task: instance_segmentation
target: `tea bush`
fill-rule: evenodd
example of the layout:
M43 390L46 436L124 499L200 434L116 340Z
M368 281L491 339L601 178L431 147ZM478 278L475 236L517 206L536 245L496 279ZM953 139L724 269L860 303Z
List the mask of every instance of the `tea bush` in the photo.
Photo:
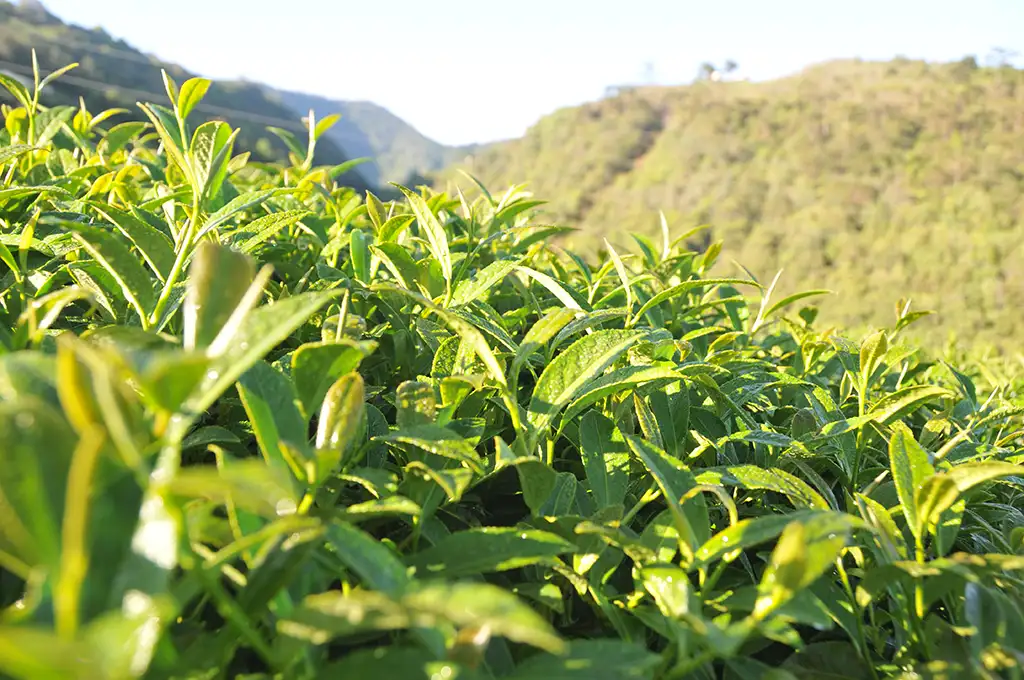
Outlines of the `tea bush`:
M0 671L12 678L420 678L455 679L1023 677L1024 475L1019 371L995 361L951 363L929 358L903 342L901 332L923 314L901 304L894 323L856 343L815 325L817 290L777 299L774 282L708 276L720 249L695 251L664 222L661 242L638 238L637 249L590 262L549 242L561 229L532 222L537 203L516 187L475 199L400 187L404 200L385 202L335 183L343 169L315 165L316 141L335 120L308 118L308 140L291 139L291 164L268 166L232 153L236 131L223 121L189 126L189 114L210 83L164 79L171 106L141 104L150 124L101 125L108 114L39 107L38 91L2 77L21 107L7 108L0 148L0 347L0 561L4 610L0 626Z

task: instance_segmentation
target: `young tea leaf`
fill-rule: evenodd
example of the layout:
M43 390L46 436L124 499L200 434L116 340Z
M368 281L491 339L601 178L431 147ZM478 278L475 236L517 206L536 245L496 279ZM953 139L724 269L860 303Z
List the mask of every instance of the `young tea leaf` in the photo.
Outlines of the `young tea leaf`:
M539 432L547 429L559 411L581 392L592 381L596 379L631 346L650 333L646 331L632 330L606 330L596 332L575 342L551 362L542 373L535 386L528 410L528 420Z
M893 425L893 433L889 443L889 454L892 477L900 503L900 507L912 532L916 538L921 536L921 523L923 519L920 515L917 503L917 496L927 480L936 473L928 455L916 441L908 428L900 422Z

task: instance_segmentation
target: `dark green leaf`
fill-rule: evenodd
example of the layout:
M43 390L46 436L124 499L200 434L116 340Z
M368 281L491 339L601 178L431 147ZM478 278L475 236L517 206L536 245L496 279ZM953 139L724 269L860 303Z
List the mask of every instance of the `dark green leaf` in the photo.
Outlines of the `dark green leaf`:
M416 569L420 577L430 578L436 575L452 578L468 575L503 571L520 568L529 565L546 563L556 556L573 551L574 546L553 534L542 531L509 527L483 527L461 531L451 534L435 545L410 557L407 562Z

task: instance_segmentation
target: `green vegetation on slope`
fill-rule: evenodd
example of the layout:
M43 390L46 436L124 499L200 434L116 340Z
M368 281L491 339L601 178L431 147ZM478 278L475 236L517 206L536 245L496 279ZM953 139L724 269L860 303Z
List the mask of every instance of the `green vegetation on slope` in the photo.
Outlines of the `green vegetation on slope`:
M44 91L42 102L53 106L68 105L77 107L81 98L95 114L107 109L124 109L113 121L146 120L135 103L156 100L163 89L160 72L162 68L180 82L192 76L182 68L161 62L110 36L101 29L86 29L66 24L36 4L16 5L0 0L0 72L31 82L33 48L43 73L76 62L78 67ZM288 155L289 147L266 128L275 127L292 134L303 135L302 115L277 100L263 86L242 82L220 82L195 112L195 117L206 120L231 118L246 123L237 140L239 149L250 151L258 161L282 160ZM324 164L339 165L356 156L347 156L345 151L326 138L320 143L319 158ZM369 185L356 170L343 174L342 182L363 190ZM318 110L316 114L321 117L326 114Z
M276 91L282 101L299 115L306 115L311 108L320 116L336 113L341 114L341 121L326 135L353 157L367 157L373 160L360 166L360 172L372 186L383 186L390 182L409 183L414 184L420 176L460 161L478 148L474 145L459 147L446 146L424 136L413 127L384 108L371 102L357 101L339 101L313 95L284 91Z
M887 63L837 62L814 67L794 77L766 83L701 83L684 87L635 89L609 99L559 111L539 122L524 138L486 148L465 166L487 186L524 182L537 196L549 199L544 218L582 229L574 243L592 250L606 236L617 246L627 245L626 231L657 235L659 209L676 229L708 223L710 238L726 244L718 272L735 273L738 260L767 283L781 267L780 293L825 286L838 295L822 318L846 326L884 323L900 296L911 297L915 305L941 311L919 327L931 346L953 332L966 340L1019 350L1024 334L1024 156L1024 72L1010 68L978 68L970 59L954 64L932 65L902 59Z
M945 678L1016 679L1024 663L1024 433L1021 367L998 361L937 362L904 342L910 314L854 343L817 325L810 297L782 298L747 278L714 278L717 248L695 249L670 229L660 247L614 251L591 262L548 244L554 231L536 223L529 200L515 192L468 201L423 190L386 203L338 184L312 157L286 166L254 165L231 152L228 124L191 124L186 113L208 83L194 80L173 88L168 118L119 141L87 114L55 130L30 93L5 80L19 101L0 139L0 674L17 680L439 678L466 680L837 680Z

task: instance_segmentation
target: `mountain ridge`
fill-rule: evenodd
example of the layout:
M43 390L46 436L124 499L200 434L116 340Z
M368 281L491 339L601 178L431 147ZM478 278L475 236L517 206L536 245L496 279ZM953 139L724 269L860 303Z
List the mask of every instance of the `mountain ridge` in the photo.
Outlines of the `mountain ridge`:
M135 103L141 100L166 105L166 94L158 92L162 69L179 84L197 75L179 66L144 53L100 28L88 29L65 22L37 2L16 5L0 0L0 67L22 77L31 77L33 49L43 72L50 72L77 62L77 67L48 86L43 99L49 105L78 105L81 99L93 113L115 108L127 110L112 117L113 122L146 119ZM304 125L291 109L270 100L262 86L242 81L214 81L212 87L194 113L196 120L226 119L241 130L237 142L238 149L251 151L255 160L280 160L287 157L287 147L265 128L276 125L299 135L304 134ZM317 148L317 163L324 165L338 165L350 159L344 151L328 140ZM349 170L338 180L361 191L370 187L357 171Z
M239 148L252 152L256 160L281 160L287 157L288 149L267 127L282 127L302 138L306 133L301 119L313 108L319 119L331 113L342 113L342 118L318 143L317 163L333 166L357 157L369 157L373 160L348 171L341 179L360 190L376 189L390 181L417 183L427 174L455 161L480 145L450 147L431 140L385 108L371 102L335 100L324 96L289 91L246 80L216 80L194 116L225 119L240 128ZM35 48L41 67L48 72L76 62L79 66L48 87L47 103L77 106L80 96L95 113L111 107L129 110L113 120L145 120L135 104L139 100L163 104L167 96L158 90L161 68L179 83L197 74L148 54L98 28L89 29L65 22L35 1L16 4L0 0L0 68L18 78L31 78L31 52Z
M460 157L478 150L484 146L479 144L452 146L442 144L419 132L416 128L381 105L365 100L339 100L321 95L275 88L274 93L288 106L298 114L305 115L311 108L320 116L338 112L342 118L325 134L349 153L358 156L373 157L372 161L359 167L369 183L380 186L389 182L414 183L429 173L457 161Z
M614 96L557 111L541 119L520 139L493 145L434 175L434 187L471 189L453 171L462 167L493 189L524 181L537 198L548 200L545 218L580 229L571 244L598 249L605 236L618 248L636 245L620 235L630 231L656 235L660 209L676 233L707 223L711 239L729 244L719 260L719 270L737 272L732 260L746 264L765 283L784 268L776 296L811 288L833 288L841 300L829 320L851 327L886 323L900 297L912 297L915 308L937 309L942 314L921 324L922 332L942 335L952 332L1000 347L1019 347L1024 325L1002 307L1024 304L1024 118L1024 72L1011 67L981 68L972 57L943 64L902 59L880 62L843 59L812 65L795 74L769 81L701 81L690 85L627 87Z

